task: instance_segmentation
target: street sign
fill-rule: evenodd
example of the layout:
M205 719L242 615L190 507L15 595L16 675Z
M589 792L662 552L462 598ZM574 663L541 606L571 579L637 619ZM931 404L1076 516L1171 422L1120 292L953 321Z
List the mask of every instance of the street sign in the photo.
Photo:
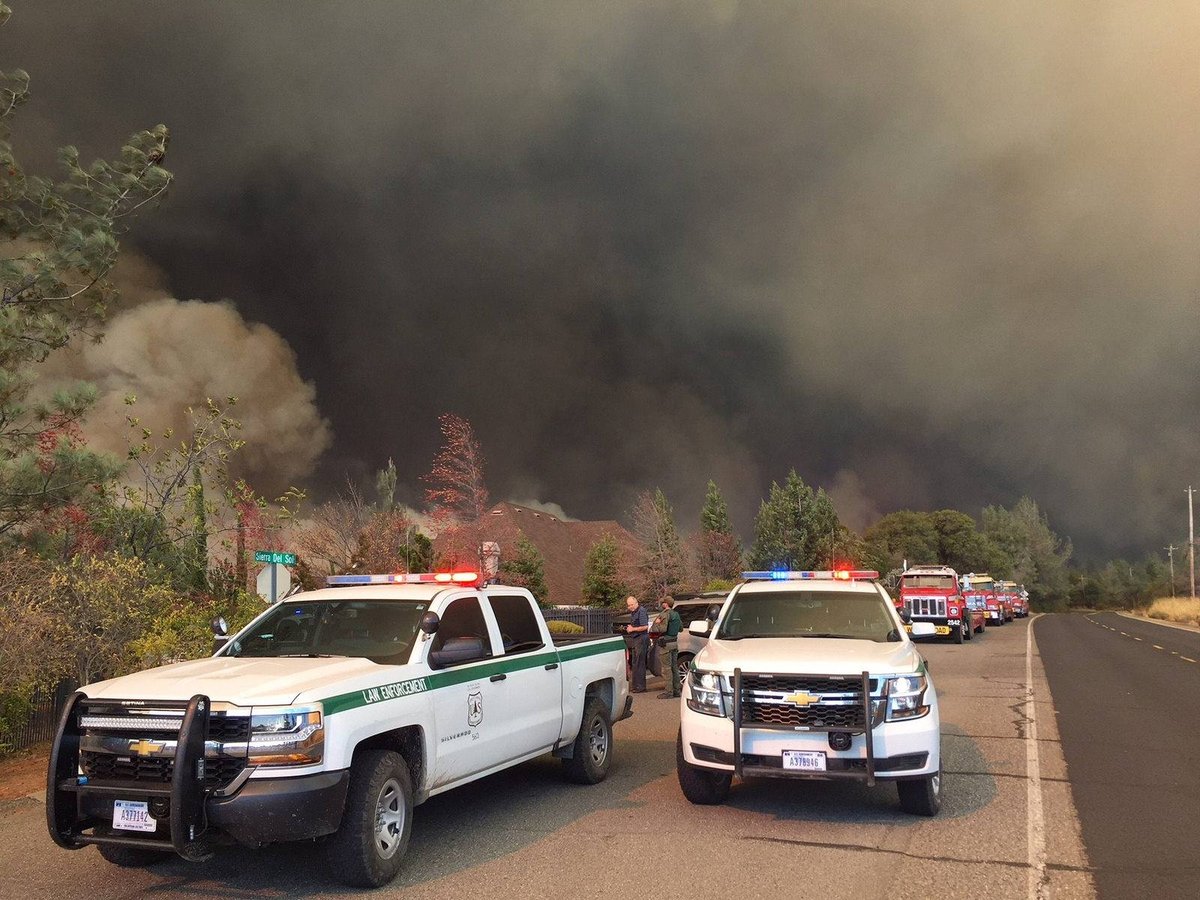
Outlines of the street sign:
M259 550L255 552L255 561L259 562L291 566L297 564L297 557L295 554L279 551Z
M285 596L291 585L290 573L285 566L278 564L269 564L259 571L256 581L257 593L269 603L273 603Z

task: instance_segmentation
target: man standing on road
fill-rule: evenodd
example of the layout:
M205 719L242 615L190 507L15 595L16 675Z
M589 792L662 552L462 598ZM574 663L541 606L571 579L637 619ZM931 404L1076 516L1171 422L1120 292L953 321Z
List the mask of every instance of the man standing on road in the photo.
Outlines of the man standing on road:
M673 609L673 599L669 596L664 596L660 602L662 611L659 616L666 615L666 624L658 644L662 655L662 666L667 666L670 673L670 689L657 695L661 698L676 698L680 696L681 688L678 667L677 639L682 627L682 621L678 612ZM659 652L658 647L654 652Z
M629 595L626 599L626 607L630 614L630 622L626 627L625 639L631 653L632 680L633 684L632 692L641 693L646 691L646 672L647 654L649 650L649 621L647 612L639 603L636 597Z

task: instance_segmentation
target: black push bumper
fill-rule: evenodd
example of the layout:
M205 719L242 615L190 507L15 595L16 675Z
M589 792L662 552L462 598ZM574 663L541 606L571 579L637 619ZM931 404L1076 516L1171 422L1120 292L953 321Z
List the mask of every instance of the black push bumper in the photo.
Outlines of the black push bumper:
M291 778L249 779L227 797L205 787L204 757L210 702L200 694L189 700L180 727L170 783L100 781L79 775L81 733L78 708L85 695L77 693L70 698L62 714L50 758L47 785L47 823L52 840L65 849L79 849L92 843L174 852L186 859L196 861L210 857L216 843L234 841L251 846L317 837L335 831L340 823L349 781L348 769ZM128 832L111 828L114 800L146 801L159 824L154 832Z
M887 703L886 690L881 687L880 696L874 699L870 687L870 674L866 670L862 672L858 681L862 711L861 726L809 727L808 731L845 733L851 736L861 734L865 736L865 755L861 768L856 766L813 773L782 769L773 765L766 765L762 759L743 752L741 734L745 725L743 719L743 679L749 675L735 667L733 678L733 707L732 711L733 741L732 763L736 777L753 776L862 780L874 787L878 761L874 751L873 732ZM791 731L790 727L755 722L750 728ZM872 707L873 699L882 700L881 714L877 715Z

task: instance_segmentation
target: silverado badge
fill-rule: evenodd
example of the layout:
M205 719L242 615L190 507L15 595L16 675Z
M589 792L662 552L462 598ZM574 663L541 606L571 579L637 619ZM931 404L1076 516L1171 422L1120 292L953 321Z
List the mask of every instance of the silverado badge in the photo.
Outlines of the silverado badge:
M819 702L820 698L816 696L803 692L799 692L783 697L784 702L800 706L807 706Z

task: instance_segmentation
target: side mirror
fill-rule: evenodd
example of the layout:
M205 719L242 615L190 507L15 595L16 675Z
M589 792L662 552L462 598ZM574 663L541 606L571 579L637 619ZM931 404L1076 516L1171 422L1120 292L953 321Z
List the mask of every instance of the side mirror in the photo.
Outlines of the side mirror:
M422 632L428 635L433 635L438 630L440 623L439 616L433 612L427 612L420 618L419 627Z
M901 608L897 611L902 622L907 625L912 623L912 616L910 611L906 608Z
M446 640L441 649L429 652L429 665L433 668L443 668L451 665L483 659L485 655L483 641L477 637L460 637Z
M911 628L911 636L915 638L918 637L933 637L936 633L936 626L930 622L915 622Z
M702 636L708 634L710 629L710 622L707 620L697 620L691 622L688 627L689 633Z
M223 617L218 616L211 620L211 629L214 637L222 637L228 635L228 624Z
M721 604L714 604L709 606L706 615L707 620L714 623L719 617L721 608Z

